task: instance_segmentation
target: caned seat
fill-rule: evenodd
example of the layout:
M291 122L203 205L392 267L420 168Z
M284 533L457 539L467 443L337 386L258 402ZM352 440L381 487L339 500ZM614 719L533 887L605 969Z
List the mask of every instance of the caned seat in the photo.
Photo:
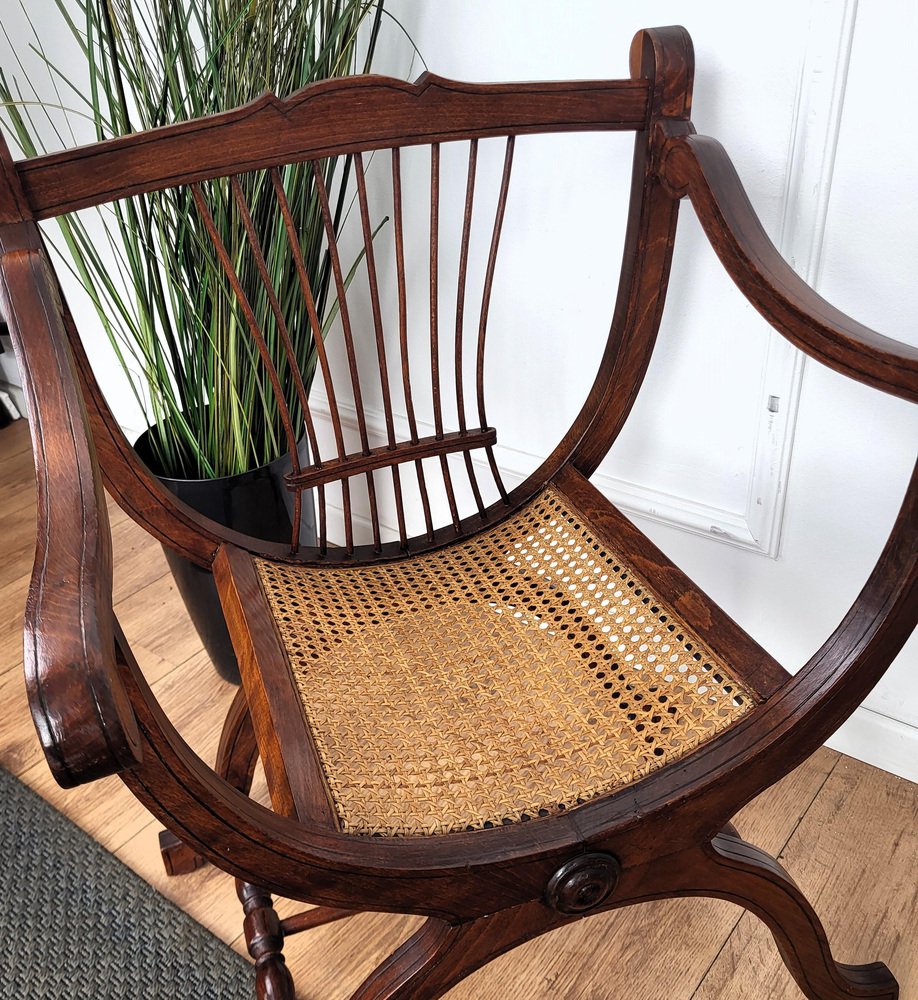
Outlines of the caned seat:
M722 146L696 133L690 119L693 55L685 29L671 26L637 33L627 80L465 84L425 74L415 83L369 76L327 82L208 118L18 162L0 138L0 302L22 363L39 480L39 541L26 615L26 673L33 716L53 775L66 786L117 773L168 829L163 855L172 874L209 860L237 879L259 1000L292 1000L297 995L282 952L288 935L365 910L421 915L425 922L351 994L352 1000L436 1000L476 969L530 939L590 915L651 900L706 895L747 907L769 926L788 968L809 1000L896 1000L898 984L884 964L837 964L815 911L776 859L741 838L731 818L812 754L861 702L902 647L918 619L918 472L914 473L886 545L847 615L792 677L588 482L626 424L652 357L668 283L680 203L687 199L728 274L777 331L816 360L872 388L918 403L918 353L844 316L805 285L771 245ZM150 198L168 188L179 195L181 229L226 283L203 287L251 338L251 359L289 454L290 542L244 536L202 516L168 492L134 452L108 406L44 248L37 222L122 198ZM506 486L502 430L487 420L486 345L493 289L522 272L497 264L504 220L513 213L512 163L529 156L527 172L546 163L530 133L595 132L604 145L633 132L634 166L617 299L601 358L572 424L562 427L535 469ZM158 704L113 613L112 550L102 480L120 506L164 544L213 574L243 676L213 764L194 755ZM339 252L335 218L353 193L351 244L362 235L360 278ZM314 289L334 287L339 327L325 334ZM323 233L325 260L317 269L300 244L303 224ZM267 777L272 809L248 796L259 758ZM511 330L527 353L564 331ZM314 906L281 921L271 892ZM308 219L298 218L291 184L310 191ZM296 515L315 503L315 538ZM237 212L246 238L220 233ZM296 282L279 295L275 265ZM155 245L149 265L155 275L164 245ZM509 296L533 294L532 276ZM309 325L308 352L294 347Z
M283 652L282 662L270 662L271 650L253 649L260 668L245 673L249 699L278 700L272 712L283 712L282 698L299 700L308 733L279 748L285 758L314 751L339 827L347 833L392 836L427 836L526 821L573 808L629 784L691 752L751 710L761 697L718 650L718 634L708 620L705 639L677 606L680 596L672 565L666 582L637 568L632 553L638 532L619 516L600 531L557 486L551 485L499 525L441 549L406 560L343 568L311 567L257 558L251 561ZM770 658L745 636L744 662L765 671ZM289 790L299 810L309 808L294 787ZM286 802L287 787L274 797Z

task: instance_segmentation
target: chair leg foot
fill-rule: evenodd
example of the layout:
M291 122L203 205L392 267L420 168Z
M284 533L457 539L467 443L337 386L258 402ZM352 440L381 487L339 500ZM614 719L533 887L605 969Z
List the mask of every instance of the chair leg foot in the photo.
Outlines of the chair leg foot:
M165 870L168 876L175 876L189 874L201 867L206 863L205 859L198 854L168 830L162 830L159 834L159 846Z
M698 887L697 894L716 896L737 903L756 915L766 924L774 937L783 960L804 994L811 1000L854 1000L858 998L876 1000L897 1000L899 993L898 983L884 964L846 965L834 961L823 925L804 895L776 860L763 851L732 835L721 833L714 839L706 856L708 861L695 871L710 884Z
M245 915L244 932L248 950L256 965L256 1000L296 1000L294 984L282 951L284 938L280 920L273 906L272 897L263 889L237 880L237 893L243 905Z

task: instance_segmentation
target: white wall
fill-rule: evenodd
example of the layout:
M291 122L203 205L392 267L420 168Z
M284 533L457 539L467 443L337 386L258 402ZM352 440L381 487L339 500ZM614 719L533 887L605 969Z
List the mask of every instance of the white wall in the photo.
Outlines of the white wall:
M724 276L687 207L683 210L667 313L651 372L619 447L594 478L672 557L790 669L798 668L843 615L883 543L914 458L917 418L909 407L847 382L782 346ZM388 6L408 28L434 72L462 79L492 80L626 76L629 39L643 25L685 23L694 38L698 66L694 107L695 126L724 142L768 231L799 270L845 310L893 337L915 341L912 319L918 306L914 143L902 121L895 96L908 91L908 64L886 57L890 23L902 37L915 37L916 15L912 0L773 0L766 17L736 3L647 0L639 5L586 0L564 5L546 0L436 0L389 0ZM521 476L549 451L583 399L609 323L621 252L630 152L628 137L519 140L489 336L489 368L506 374L489 388L489 418L499 429L501 461ZM913 643L834 743L847 752L918 781L918 684ZM483 146L482 204L491 196L500 156ZM409 293L416 315L423 317L426 273L418 266ZM444 150L444 195L464 184L463 163L449 164ZM102 340L91 312L80 305L77 318L98 355ZM423 188L425 167L405 158L408 183ZM120 418L136 428L125 393L113 389ZM20 44L24 27L4 6L3 24ZM403 74L409 50L394 44L390 69ZM29 7L39 24L54 5L52 0L33 0ZM383 189L385 170L371 171L371 187ZM776 415L766 409L772 395L779 401ZM445 273L456 264L444 254Z
M78 94L89 95L89 76L85 60L72 34L63 22L55 0L0 0L0 64L14 92L20 91L28 104L26 111L32 118L48 152L92 142L96 138L94 127ZM90 357L99 362L98 376L111 405L133 441L145 426L142 410L115 360L106 334L94 310L74 276L63 266L57 268L66 297L73 310ZM104 257L108 252L105 237L94 211L82 213L87 226L97 235L96 248ZM57 225L52 222L43 227L46 234L53 243L61 241ZM72 85L74 90L47 71L46 57ZM32 80L44 104L37 108L26 80ZM116 270L113 257L109 254L114 274Z

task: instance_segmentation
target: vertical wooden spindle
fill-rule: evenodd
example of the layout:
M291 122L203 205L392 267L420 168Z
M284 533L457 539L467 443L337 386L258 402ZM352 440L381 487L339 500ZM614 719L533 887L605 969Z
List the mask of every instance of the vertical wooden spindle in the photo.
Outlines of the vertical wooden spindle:
M438 440L443 438L443 424L440 373L438 316L438 273L439 221L440 155L440 143L432 143L431 148L430 217L430 340L431 374L435 435ZM453 525L458 534L460 528L460 521L452 481L446 456L441 454L439 461Z
M373 241L373 234L369 211L365 175L362 154L358 153L354 158L355 171L370 294L380 380L386 426L387 446L395 451L396 441L383 328ZM401 485L397 468L394 464L391 469L399 529L400 542L403 547L407 542Z
M220 262L246 320L269 379L278 406L288 445L293 474L299 474L300 468L297 446L297 437L294 431L287 401L275 366L272 360L262 331L213 219L202 190L200 184L191 184L193 199ZM299 525L294 524L292 544L297 545Z
M401 184L400 150L396 146L391 150L392 162L393 205L399 320L399 338L403 389L411 443L418 443L418 432L411 386L407 330L407 305ZM415 465L425 522L427 538L433 540L433 524L429 498L423 466L421 460L416 460Z
M321 466L322 460L307 394L300 367L262 248L241 184L237 176L233 176L230 180L232 190L259 276L264 287L291 374L305 423L313 464ZM299 549L300 519L302 508L302 490L296 489L294 499L294 518L292 544L294 553Z
M263 1000L295 1000L295 987L283 955L284 933L270 894L264 889L237 879L236 890L244 911L244 935L249 953L255 961L256 973L256 995Z
M346 291L326 186L318 161L311 161L321 211L336 290L358 425L358 430L363 454L368 454L370 450L365 413L361 390L357 360L346 297ZM368 472L366 476L371 519L373 527L374 541L380 537L379 516L375 485L372 473ZM353 527L349 500L344 500L348 490L343 482L342 489L345 512L345 536L349 538L348 551L353 552Z
M459 430L463 433L467 431L463 377L464 310L470 236L477 165L478 139L473 139L470 143L468 172L463 221L457 289L456 322L454 354L457 409ZM485 511L470 452L465 450L464 455L465 464L470 484L480 514L484 519Z
M515 141L515 137L511 135L507 140L501 183L483 289L476 360L476 385L479 420L482 430L487 426L484 390L484 370L485 348L488 316L497 256L506 207ZM507 494L501 478L491 446L487 446L486 451L492 475L502 498L507 502Z
M311 283L305 263L296 226L279 171L276 167L271 169L271 178L284 222L302 293L306 306L318 363L326 393L336 450L339 460L344 459L346 452L339 409L320 320L317 314ZM323 485L318 488L319 549L324 554L327 550L327 524L326 495Z
M342 497L342 506L345 535L345 548L349 555L354 552L353 518L350 491L350 483L348 478L342 478L340 481L340 486Z
M325 486L320 484L317 488L318 506L318 545L320 553L324 555L327 553L327 516Z

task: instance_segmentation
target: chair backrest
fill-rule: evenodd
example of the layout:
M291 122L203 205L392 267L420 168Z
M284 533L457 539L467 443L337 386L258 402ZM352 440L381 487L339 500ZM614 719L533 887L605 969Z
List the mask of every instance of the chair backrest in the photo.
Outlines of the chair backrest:
M208 254L222 272L241 328L251 337L253 363L263 365L265 404L283 428L292 468L286 482L295 496L314 489L318 508L318 556L328 554L330 505L341 511L343 554L350 558L385 558L454 540L506 515L534 494L564 462L573 459L588 473L610 446L635 397L658 326L676 222L672 203L649 178L651 124L657 117L687 117L691 82L690 57L682 74L671 74L666 94L658 81L641 78L642 53L633 56L635 79L602 82L480 85L460 84L426 74L413 84L380 77L357 77L317 84L281 101L272 95L222 115L21 162L15 168L31 214L36 222L92 206L178 188L185 200L182 252ZM503 483L493 449L498 432L488 421L484 378L488 321L517 136L533 133L624 130L638 133L630 219L618 305L601 367L581 413L552 455L523 485L509 492ZM72 344L97 431L103 470L116 495L132 492L129 482L147 478L121 439L78 341ZM459 246L448 251L459 267L442 268L441 152L446 144L462 144L467 165L464 203L448 210L462 216ZM289 328L289 301L281 302L274 279L280 257L306 305L314 348L302 352L303 331ZM418 197L425 199L430 241L423 261L406 261L405 202ZM349 260L339 247L338 223L348 197L354 197L363 295L350 285ZM485 142L502 144L502 166L482 209L479 150ZM403 185L402 150L422 146L430 163L425 190ZM317 216L304 222L292 207L290 164L303 164L295 184L312 190ZM301 237L304 224L322 227L327 253L325 270L304 256ZM337 303L341 334L326 345L317 301L329 290ZM214 216L233 213L246 233L245 246L227 246ZM469 268L472 229L488 231L484 268ZM417 283L428 285L429 317L420 325L408 299ZM382 239L370 195L383 186L391 226ZM383 508L397 527L398 540L387 544L380 522ZM317 551L302 548L297 517L289 551L310 559ZM371 538L359 545L353 524L362 511ZM367 405L382 413L383 434L375 436ZM252 218L265 216L274 219L270 233L258 232ZM304 435L309 444L309 464L299 461L298 444ZM398 303L385 323L383 298ZM368 185L368 157L376 158Z

